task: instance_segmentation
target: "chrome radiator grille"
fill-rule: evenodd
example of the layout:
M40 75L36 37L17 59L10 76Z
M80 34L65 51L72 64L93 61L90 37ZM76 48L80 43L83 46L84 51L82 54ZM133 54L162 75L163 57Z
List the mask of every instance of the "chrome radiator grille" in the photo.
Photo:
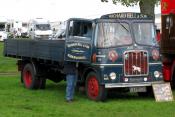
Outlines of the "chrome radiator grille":
M146 51L141 51L143 50L139 51L137 50L138 51L132 50L134 51L126 51L124 54L124 72L125 76L140 76L147 75L148 73L148 52Z

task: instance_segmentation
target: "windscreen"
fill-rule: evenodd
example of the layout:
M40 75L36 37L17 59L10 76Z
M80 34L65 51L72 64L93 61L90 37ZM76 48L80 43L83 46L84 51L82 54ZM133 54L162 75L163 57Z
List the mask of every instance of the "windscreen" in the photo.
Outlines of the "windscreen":
M136 43L144 45L157 45L155 34L154 26L153 23L133 23L133 30Z
M49 24L37 24L36 26L36 30L44 30L42 31L47 30L51 30L51 28Z
M132 43L132 41L129 25L126 23L118 23L114 22L116 23L98 23L97 26L96 30L97 46L103 48L114 47L122 45L127 45Z

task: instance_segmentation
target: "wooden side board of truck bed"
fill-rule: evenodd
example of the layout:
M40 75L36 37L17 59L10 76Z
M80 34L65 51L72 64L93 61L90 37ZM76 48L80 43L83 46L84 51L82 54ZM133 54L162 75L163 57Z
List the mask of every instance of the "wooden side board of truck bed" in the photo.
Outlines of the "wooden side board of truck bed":
M21 39L8 39L4 41L4 55L7 56L21 59L23 58L40 59L53 61L60 62L64 61L64 56L65 44L65 40L39 40Z

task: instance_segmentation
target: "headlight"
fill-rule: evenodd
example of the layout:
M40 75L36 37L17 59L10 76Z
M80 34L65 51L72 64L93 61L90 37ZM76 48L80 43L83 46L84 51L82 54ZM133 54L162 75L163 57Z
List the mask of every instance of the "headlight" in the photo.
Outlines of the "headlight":
M154 77L156 78L160 77L160 72L156 71L154 71Z
M111 77L109 78L113 80L116 79L116 73L112 72L112 74L111 72L109 76Z

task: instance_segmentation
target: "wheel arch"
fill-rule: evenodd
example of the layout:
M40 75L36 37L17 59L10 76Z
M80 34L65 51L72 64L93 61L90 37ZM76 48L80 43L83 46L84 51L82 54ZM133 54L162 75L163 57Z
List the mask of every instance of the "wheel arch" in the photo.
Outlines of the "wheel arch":
M82 76L82 81L85 83L87 77L90 72L93 72L97 74L98 73L96 69L89 67L85 69Z
M32 64L33 67L36 67L34 63L34 61L27 59L21 59L23 60L19 60L18 63L20 63L22 66L23 68L26 64L30 64L28 63Z

